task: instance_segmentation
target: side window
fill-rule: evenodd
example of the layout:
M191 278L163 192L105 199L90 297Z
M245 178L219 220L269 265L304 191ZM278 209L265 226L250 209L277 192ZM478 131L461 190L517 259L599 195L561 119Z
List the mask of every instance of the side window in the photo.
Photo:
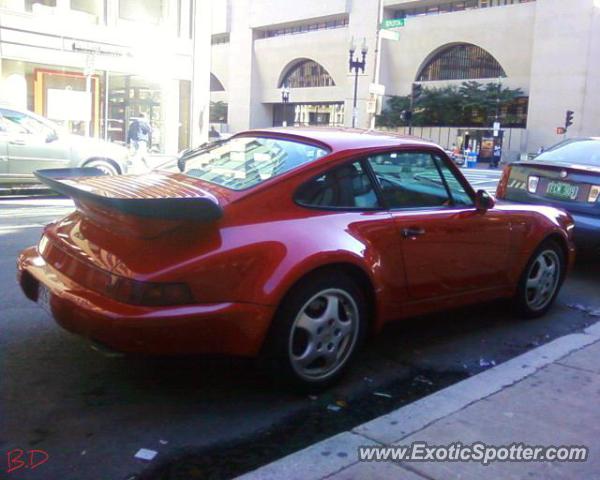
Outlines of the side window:
M410 152L393 152L369 157L368 160L378 180L386 202L391 209L403 208L412 208L445 206L451 204L448 192L432 155L428 153Z
M337 167L320 176L313 179L301 186L295 196L295 200L300 204L305 206L331 208L368 209L379 208L378 199L370 179L362 167L360 162L355 162Z
M13 121L10 117L5 115L6 113L10 113L11 111L0 109L0 132L4 132L12 134L23 134L28 133L26 129Z
M474 204L473 200L467 192L459 180L447 165L442 158L436 156L436 160L448 185L454 204L461 206L473 206Z
M15 128L19 129L19 133L24 133L41 136L46 136L52 132L52 129L35 118L23 113L11 110L3 109L0 112L5 119L12 123Z

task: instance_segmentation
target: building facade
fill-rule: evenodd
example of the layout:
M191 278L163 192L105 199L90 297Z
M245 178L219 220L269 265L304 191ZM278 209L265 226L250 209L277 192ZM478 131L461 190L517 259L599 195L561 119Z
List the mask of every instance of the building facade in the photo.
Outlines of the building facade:
M153 125L152 150L169 154L204 141L210 123L227 132L277 125L351 125L354 116L359 127L373 126L373 115L392 95L407 96L416 83L426 88L460 85L463 81L498 82L502 87L519 88L524 92L511 113L524 127L511 147L515 152L534 151L563 139L556 129L564 124L566 110L576 112L568 136L600 135L600 101L596 87L600 80L600 0L326 0L170 0L0 0L0 101L37 112L78 133L123 143L130 120L143 113ZM350 45L354 45L356 60L366 48L365 69L355 77L348 66ZM455 132L431 137L449 146L460 136L466 137L465 130ZM289 102L283 101L281 88L289 90ZM379 26L394 18L402 21L389 23L384 30Z
M600 4L598 0L330 0L308 0L295 4L286 0L219 0L213 2L211 64L212 81L211 102L227 109L227 114L221 116L222 127L231 131L282 124L311 125L351 125L354 109L354 77L349 71L349 46L354 38L358 58L364 41L367 48L366 69L358 78L356 113L359 127L371 126L376 88L370 84L384 85L386 99L391 95L408 95L416 82L427 88L460 84L464 81L497 82L503 87L520 88L524 94L514 113L521 116L526 128L514 150L532 152L555 143L564 137L556 132L564 123L567 109L575 112L575 122L568 132L569 136L600 135L600 97L594 87L600 84ZM381 35L377 26L387 19L404 19L404 26L390 27ZM282 101L281 88L285 84L289 89L289 104Z
M190 145L199 143L206 137L208 121L209 70L206 66L210 55L210 2L195 4L194 0L0 0L0 103L33 111L54 121L72 132L124 143L131 120L144 114L153 127L151 148L154 152L172 154Z

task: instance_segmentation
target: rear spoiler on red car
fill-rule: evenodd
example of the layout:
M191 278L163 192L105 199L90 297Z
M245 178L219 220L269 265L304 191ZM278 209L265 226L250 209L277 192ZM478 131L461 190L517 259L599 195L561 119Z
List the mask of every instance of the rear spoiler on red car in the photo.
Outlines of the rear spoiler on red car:
M110 182L99 179L95 182L94 178L105 176L104 172L96 168L66 168L64 169L49 169L34 171L35 176L43 183L56 192L71 198L78 204L88 203L137 217L172 220L191 220L205 222L213 221L222 217L223 212L218 200L214 195L195 186L191 187L175 178L165 175L161 177L161 181L150 184L144 176L125 176L107 177Z

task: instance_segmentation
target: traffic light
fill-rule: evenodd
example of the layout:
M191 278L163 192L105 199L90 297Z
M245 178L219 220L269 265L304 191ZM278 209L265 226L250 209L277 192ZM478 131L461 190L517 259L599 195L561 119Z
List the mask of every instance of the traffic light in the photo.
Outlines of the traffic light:
M417 101L421 96L423 92L423 87L421 84L413 83L412 86L412 97L413 101Z
M574 111L569 110L566 112L565 127L566 128L567 128L573 125L574 113Z
M412 119L412 111L410 110L405 110L401 112L401 119L406 123L410 123Z

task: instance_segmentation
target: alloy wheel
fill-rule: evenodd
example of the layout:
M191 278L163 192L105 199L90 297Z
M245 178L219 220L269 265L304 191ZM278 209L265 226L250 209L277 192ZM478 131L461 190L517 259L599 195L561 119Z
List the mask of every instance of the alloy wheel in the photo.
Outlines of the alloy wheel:
M359 331L359 312L356 302L347 292L339 289L327 289L318 293L308 300L299 311L292 326L289 341L289 356L292 366L298 375L307 380L322 380L331 376L344 365L355 347Z
M88 167L92 167L97 169L104 173L103 174L111 176L117 175L117 172L115 168L111 165L105 162L93 162L86 165Z
M527 275L526 288L526 300L528 307L535 311L541 310L546 307L553 297L559 284L560 274L560 260L558 254L553 250L544 250L539 254L531 265Z

